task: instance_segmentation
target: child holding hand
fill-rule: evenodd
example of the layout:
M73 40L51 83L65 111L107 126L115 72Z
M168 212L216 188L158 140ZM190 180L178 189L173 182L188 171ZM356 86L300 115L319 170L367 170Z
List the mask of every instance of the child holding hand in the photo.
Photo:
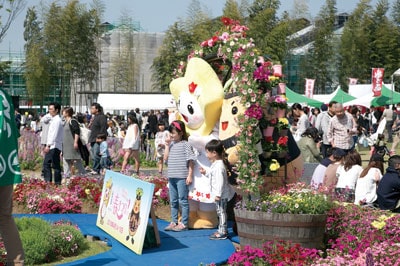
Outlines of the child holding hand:
M155 138L155 143L157 154L156 152L156 157L158 166L158 170L159 174L162 174L164 161L164 156L166 139L169 137L169 132L165 130L165 125L164 121L160 120L158 123L158 127L159 131L156 133Z
M232 189L228 183L227 170L227 166L223 160L225 152L222 142L214 139L208 142L205 147L207 157L212 164L208 171L203 168L200 168L200 172L207 177L210 178L211 188L211 197L215 199L216 208L219 219L219 223L218 230L210 236L210 240L221 240L227 238L227 204L232 193Z
M164 155L164 160L168 166L167 173L168 180L172 222L163 230L170 231L177 231L175 232L183 231L188 229L189 207L188 195L189 193L189 186L192 182L193 178L193 174L194 160L196 160L196 156L194 152L193 147L188 144L188 136L183 122L178 120L174 120L169 127L170 137L166 139ZM178 224L178 216L179 206L181 207L182 215L182 220Z

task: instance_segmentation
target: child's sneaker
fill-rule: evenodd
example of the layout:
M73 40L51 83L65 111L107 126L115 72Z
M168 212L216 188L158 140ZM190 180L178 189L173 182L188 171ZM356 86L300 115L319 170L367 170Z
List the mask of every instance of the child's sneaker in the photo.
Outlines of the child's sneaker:
M183 223L178 223L178 225L177 225L171 230L177 232L189 230L188 229Z
M218 232L213 233L215 234L210 235L209 239L212 240L222 240L227 239L227 234L221 234Z
M163 229L166 231L170 231L174 230L174 228L178 225L176 223L172 222L168 225L168 226Z

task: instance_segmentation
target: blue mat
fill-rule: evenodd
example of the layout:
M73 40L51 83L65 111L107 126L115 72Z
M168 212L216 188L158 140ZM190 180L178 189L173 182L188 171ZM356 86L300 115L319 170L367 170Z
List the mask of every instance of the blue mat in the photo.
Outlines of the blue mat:
M216 231L213 229L191 230L180 232L172 232L163 230L169 223L162 220L157 220L161 242L160 247L148 249L144 249L142 255L138 255L114 239L108 234L96 226L97 214L49 214L43 215L21 214L15 214L14 217L33 216L42 218L51 222L62 220L67 220L78 225L83 235L88 235L97 237L101 240L105 241L112 247L109 251L74 262L63 264L62 265L125 265L164 265L173 266L190 265L197 266L202 263L207 264L214 263L218 265L226 262L229 257L235 250L234 246L230 240L209 240L209 235ZM232 232L230 230L230 235L234 237Z

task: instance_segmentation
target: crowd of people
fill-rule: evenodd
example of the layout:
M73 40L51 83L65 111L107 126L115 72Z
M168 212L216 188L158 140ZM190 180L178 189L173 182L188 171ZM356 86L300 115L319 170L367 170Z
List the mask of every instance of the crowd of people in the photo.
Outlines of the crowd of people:
M396 149L399 141L400 111L400 104L395 108L386 107L366 109L363 113L356 105L345 109L341 103L331 102L327 105L323 104L320 109L308 110L297 103L292 106L292 111L289 115L289 121L295 125L291 127L294 136L297 136L297 144L301 152L302 157L305 163L318 163L312 175L311 184L313 188L326 187L341 200L359 205L400 212L400 155L396 155ZM369 163L363 167L361 156L357 148L360 143L360 136L368 136L376 133L376 140L371 146ZM376 132L380 123L385 120L384 132ZM389 156L387 169L384 170L385 156ZM385 147L388 142L392 142L391 150Z
M72 107L61 108L60 104L53 102L48 105L48 113L40 115L29 113L20 114L19 110L15 108L15 117L16 127L20 130L26 130L35 132L41 136L41 142L44 159L42 170L42 175L45 180L59 184L66 182L75 174L84 175L103 175L106 169L113 167L106 141L109 136L122 139L123 157L121 172L125 174L139 173L140 167L139 151L146 151L147 139L155 139L156 152L152 158L158 161L158 170L162 175L163 167L163 153L165 146L167 129L173 117L168 110L151 110L147 112L140 112L139 108L129 111L126 118L103 112L102 106L98 103L92 103L89 111L85 113L75 113ZM91 130L87 146L80 138L80 131L83 126ZM130 171L129 158L134 159L133 171Z

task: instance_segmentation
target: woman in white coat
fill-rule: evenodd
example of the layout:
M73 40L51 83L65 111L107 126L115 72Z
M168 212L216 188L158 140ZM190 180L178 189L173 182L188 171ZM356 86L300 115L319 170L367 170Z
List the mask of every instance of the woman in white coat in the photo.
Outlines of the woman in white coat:
M122 165L121 170L122 173L125 173L127 169L126 168L128 161L131 156L134 158L135 162L134 173L138 174L139 173L140 163L139 151L140 145L140 134L138 122L135 116L133 115L128 115L127 121L128 125L126 132L126 136L125 136L123 144L124 156Z

